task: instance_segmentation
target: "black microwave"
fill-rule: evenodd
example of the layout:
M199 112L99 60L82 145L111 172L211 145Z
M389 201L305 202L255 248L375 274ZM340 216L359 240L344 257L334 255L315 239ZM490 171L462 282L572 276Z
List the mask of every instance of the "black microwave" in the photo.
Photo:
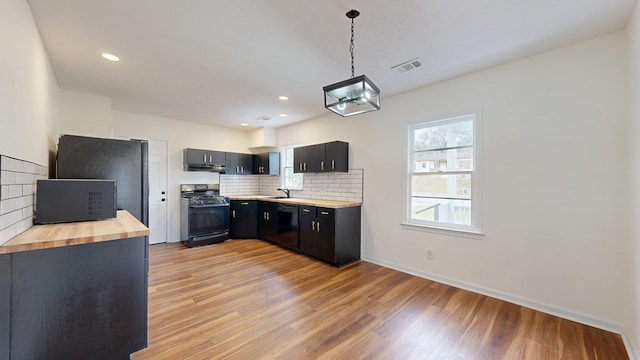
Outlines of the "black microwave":
M43 224L99 220L117 217L116 200L116 181L112 180L62 179L49 179L47 180L38 180L36 189L35 224Z

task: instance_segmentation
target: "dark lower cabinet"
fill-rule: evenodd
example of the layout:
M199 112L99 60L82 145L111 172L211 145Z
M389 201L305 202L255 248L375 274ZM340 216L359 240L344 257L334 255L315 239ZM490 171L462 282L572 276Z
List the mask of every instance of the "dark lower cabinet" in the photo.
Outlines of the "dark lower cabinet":
M278 205L275 203L262 201L258 201L258 232L259 238L271 241L276 242L278 233L277 214L277 209Z
M299 248L302 253L339 267L352 263L360 259L361 227L361 207L350 207L334 209L309 206L299 206Z
M10 305L11 283L11 255L5 254L0 256L0 360L10 360Z
M230 237L234 239L254 239L258 237L258 223L257 218L258 210L257 201L255 200L242 201L238 200L231 200L231 211Z
M10 323L10 360L27 359L103 359L107 360L130 359L130 354L147 346L147 297L148 247L146 237L134 238L39 250L21 252L10 254L10 322L0 321L2 334L6 331L5 324ZM3 286L0 295L5 297L4 282L8 279L2 278ZM7 267L4 255L0 267ZM5 306L0 297L0 306Z

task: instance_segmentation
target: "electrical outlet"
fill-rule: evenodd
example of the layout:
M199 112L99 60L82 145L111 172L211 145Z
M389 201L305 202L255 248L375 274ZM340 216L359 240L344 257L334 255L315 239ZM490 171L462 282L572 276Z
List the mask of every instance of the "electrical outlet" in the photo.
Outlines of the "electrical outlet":
M426 259L429 260L434 260L434 254L432 250L431 249L427 249L426 252Z

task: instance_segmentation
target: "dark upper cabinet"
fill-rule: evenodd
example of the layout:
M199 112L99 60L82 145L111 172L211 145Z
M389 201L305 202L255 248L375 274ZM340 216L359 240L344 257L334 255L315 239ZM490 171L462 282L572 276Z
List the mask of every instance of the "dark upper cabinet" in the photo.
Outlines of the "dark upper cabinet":
M187 148L183 150L183 155L184 171L215 171L224 172L225 158L225 152Z
M278 230L277 215L277 203L268 202L262 201L258 201L258 232L259 238L275 242L277 241Z
M253 173L257 174L280 175L280 152L269 152L267 153L253 155Z
M348 172L348 143L339 141L300 147L294 149L294 173L316 172Z
M243 201L239 200L232 200L230 205L231 209L230 237L234 239L254 239L258 237L258 221L257 213L258 215L257 200L252 200Z
M305 172L304 166L305 156L305 151L306 147L297 147L293 149L294 157L294 173L301 173Z
M253 173L253 156L250 154L234 153L226 152L226 168L225 173L235 175L249 175Z
M348 143L339 141L333 141L325 144L325 156L323 166L323 171L348 172L349 163L348 160Z
M303 253L336 266L344 266L360 259L361 207L351 207L334 209L308 206L299 206L299 249Z

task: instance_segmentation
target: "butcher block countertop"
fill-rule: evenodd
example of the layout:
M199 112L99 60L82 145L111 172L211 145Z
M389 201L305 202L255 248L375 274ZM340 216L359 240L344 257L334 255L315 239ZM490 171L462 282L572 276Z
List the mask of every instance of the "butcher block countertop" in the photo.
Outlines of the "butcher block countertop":
M328 200L298 198L277 198L273 196L257 195L249 195L247 196L229 196L230 200L256 200L267 201L285 204L298 205L302 205L337 209L338 208L353 207L362 206L361 202L348 201Z
M13 238L0 246L0 254L12 253L25 251L91 243L145 236L149 236L149 229L126 211L122 210L117 212L117 217L105 220L39 225L35 225L23 233Z

